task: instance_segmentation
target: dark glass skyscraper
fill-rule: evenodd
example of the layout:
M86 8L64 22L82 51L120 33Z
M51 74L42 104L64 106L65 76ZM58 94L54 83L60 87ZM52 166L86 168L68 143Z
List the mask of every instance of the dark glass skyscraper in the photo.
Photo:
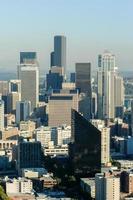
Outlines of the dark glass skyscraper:
M88 93L91 97L91 63L76 63L76 88L77 88L81 91L79 92Z
M26 63L31 64L29 63L34 64L35 64L37 59L37 55L36 52L20 52L20 64L28 64Z
M72 142L69 147L69 154L70 158L74 171L76 174L85 175L89 174L93 172L97 172L101 170L101 132L89 122L81 115L76 111L74 110L72 110L71 126L72 130Z
M79 109L80 113L82 113L85 118L89 120L91 117L92 109L91 102L92 104L92 99L91 82L91 63L76 63L76 88L79 89L80 93L84 93L84 96L83 94L79 103Z
M64 36L55 36L54 39L54 65L57 66L66 68L66 37Z

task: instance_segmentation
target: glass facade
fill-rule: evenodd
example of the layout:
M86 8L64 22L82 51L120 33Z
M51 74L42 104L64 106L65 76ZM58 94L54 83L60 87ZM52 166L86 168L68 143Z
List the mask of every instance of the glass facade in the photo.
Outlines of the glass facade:
M69 146L69 154L73 169L76 174L86 175L95 172L99 172L101 169L101 132L89 122L81 115L76 111L72 109L71 129L72 127L72 141L73 141Z
M33 64L33 62L34 64L37 58L36 52L20 52L20 64L31 63Z

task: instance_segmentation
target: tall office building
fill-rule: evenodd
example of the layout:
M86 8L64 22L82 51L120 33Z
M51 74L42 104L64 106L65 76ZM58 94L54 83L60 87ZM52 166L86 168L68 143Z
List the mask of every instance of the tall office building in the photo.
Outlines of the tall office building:
M36 64L37 60L37 56L36 52L20 52L20 64Z
M115 117L118 118L122 118L123 120L124 110L124 85L123 78L118 75L115 75L115 96L114 94L115 100Z
M26 121L30 115L31 113L31 102L29 101L17 101L16 104L16 122L17 124L21 122L19 121Z
M63 67L65 70L66 66L66 37L64 36L58 35L54 37L54 66L56 66Z
M2 96L6 96L8 94L9 88L8 81L0 81L0 94L2 94Z
M115 62L115 56L108 52L106 52L102 55L99 55L98 60L98 81L98 92L97 90L98 96L98 118L108 118L110 119L115 117L115 111L116 99L118 99L119 93L116 92L117 89L118 91L118 85L119 84L115 84L115 79L117 79L117 68ZM121 87L120 90L122 89ZM118 81L116 82L118 83Z
M98 200L119 200L120 198L120 178L106 174L105 174L99 173L101 174L96 174L95 177L95 199Z
M39 142L35 142L23 141L25 142L20 142L18 145L18 169L27 168L34 168L41 167L41 143Z
M76 174L86 175L94 172L100 172L101 168L101 132L94 126L89 122L81 115L76 111L74 110L72 110L71 126L72 132L72 141L73 141L69 146L69 154L73 169Z
M49 113L48 118L48 122L49 126L53 126L51 127L58 126L62 126L63 124L70 125L71 123L71 110L72 108L78 111L78 91L76 90L72 91L66 90L59 90L53 93L52 94L49 99L48 106Z
M91 63L76 63L76 88L78 88L79 89L81 93L87 93L91 98Z
M91 103L92 99L91 82L91 64L89 63L76 63L76 88L79 89L80 93L84 93L85 94L81 94L80 99L79 106L79 110L83 115L85 118L89 120L91 117L91 108L92 110Z
M31 110L33 111L36 106L37 108L37 104L39 100L39 70L38 65L34 64L20 64L18 67L18 77L21 81L21 100L24 101L30 101L31 103Z
M3 131L4 129L4 101L0 99L0 131Z
M16 114L16 103L17 101L21 101L21 93L17 92L12 92L8 94L7 97L7 112L9 113Z

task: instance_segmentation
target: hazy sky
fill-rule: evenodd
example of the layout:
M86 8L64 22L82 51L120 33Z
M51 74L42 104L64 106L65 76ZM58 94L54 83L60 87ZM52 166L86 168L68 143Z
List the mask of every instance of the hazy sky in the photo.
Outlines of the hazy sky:
M57 34L64 34L67 38L67 65L69 70L73 70L76 62L91 62L94 70L97 66L97 55L107 49L114 53L116 55L118 67L122 70L132 69L133 65L133 0L0 0L0 69L8 69L15 70L16 66L19 62L19 51L37 51L41 69L48 70L50 60L49 55L53 48L53 37Z

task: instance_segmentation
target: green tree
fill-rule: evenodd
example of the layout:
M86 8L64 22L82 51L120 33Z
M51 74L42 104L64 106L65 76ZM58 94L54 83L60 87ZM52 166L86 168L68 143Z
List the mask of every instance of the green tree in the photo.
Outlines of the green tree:
M0 200L10 200L10 198L6 195L4 190L2 186L0 186Z

